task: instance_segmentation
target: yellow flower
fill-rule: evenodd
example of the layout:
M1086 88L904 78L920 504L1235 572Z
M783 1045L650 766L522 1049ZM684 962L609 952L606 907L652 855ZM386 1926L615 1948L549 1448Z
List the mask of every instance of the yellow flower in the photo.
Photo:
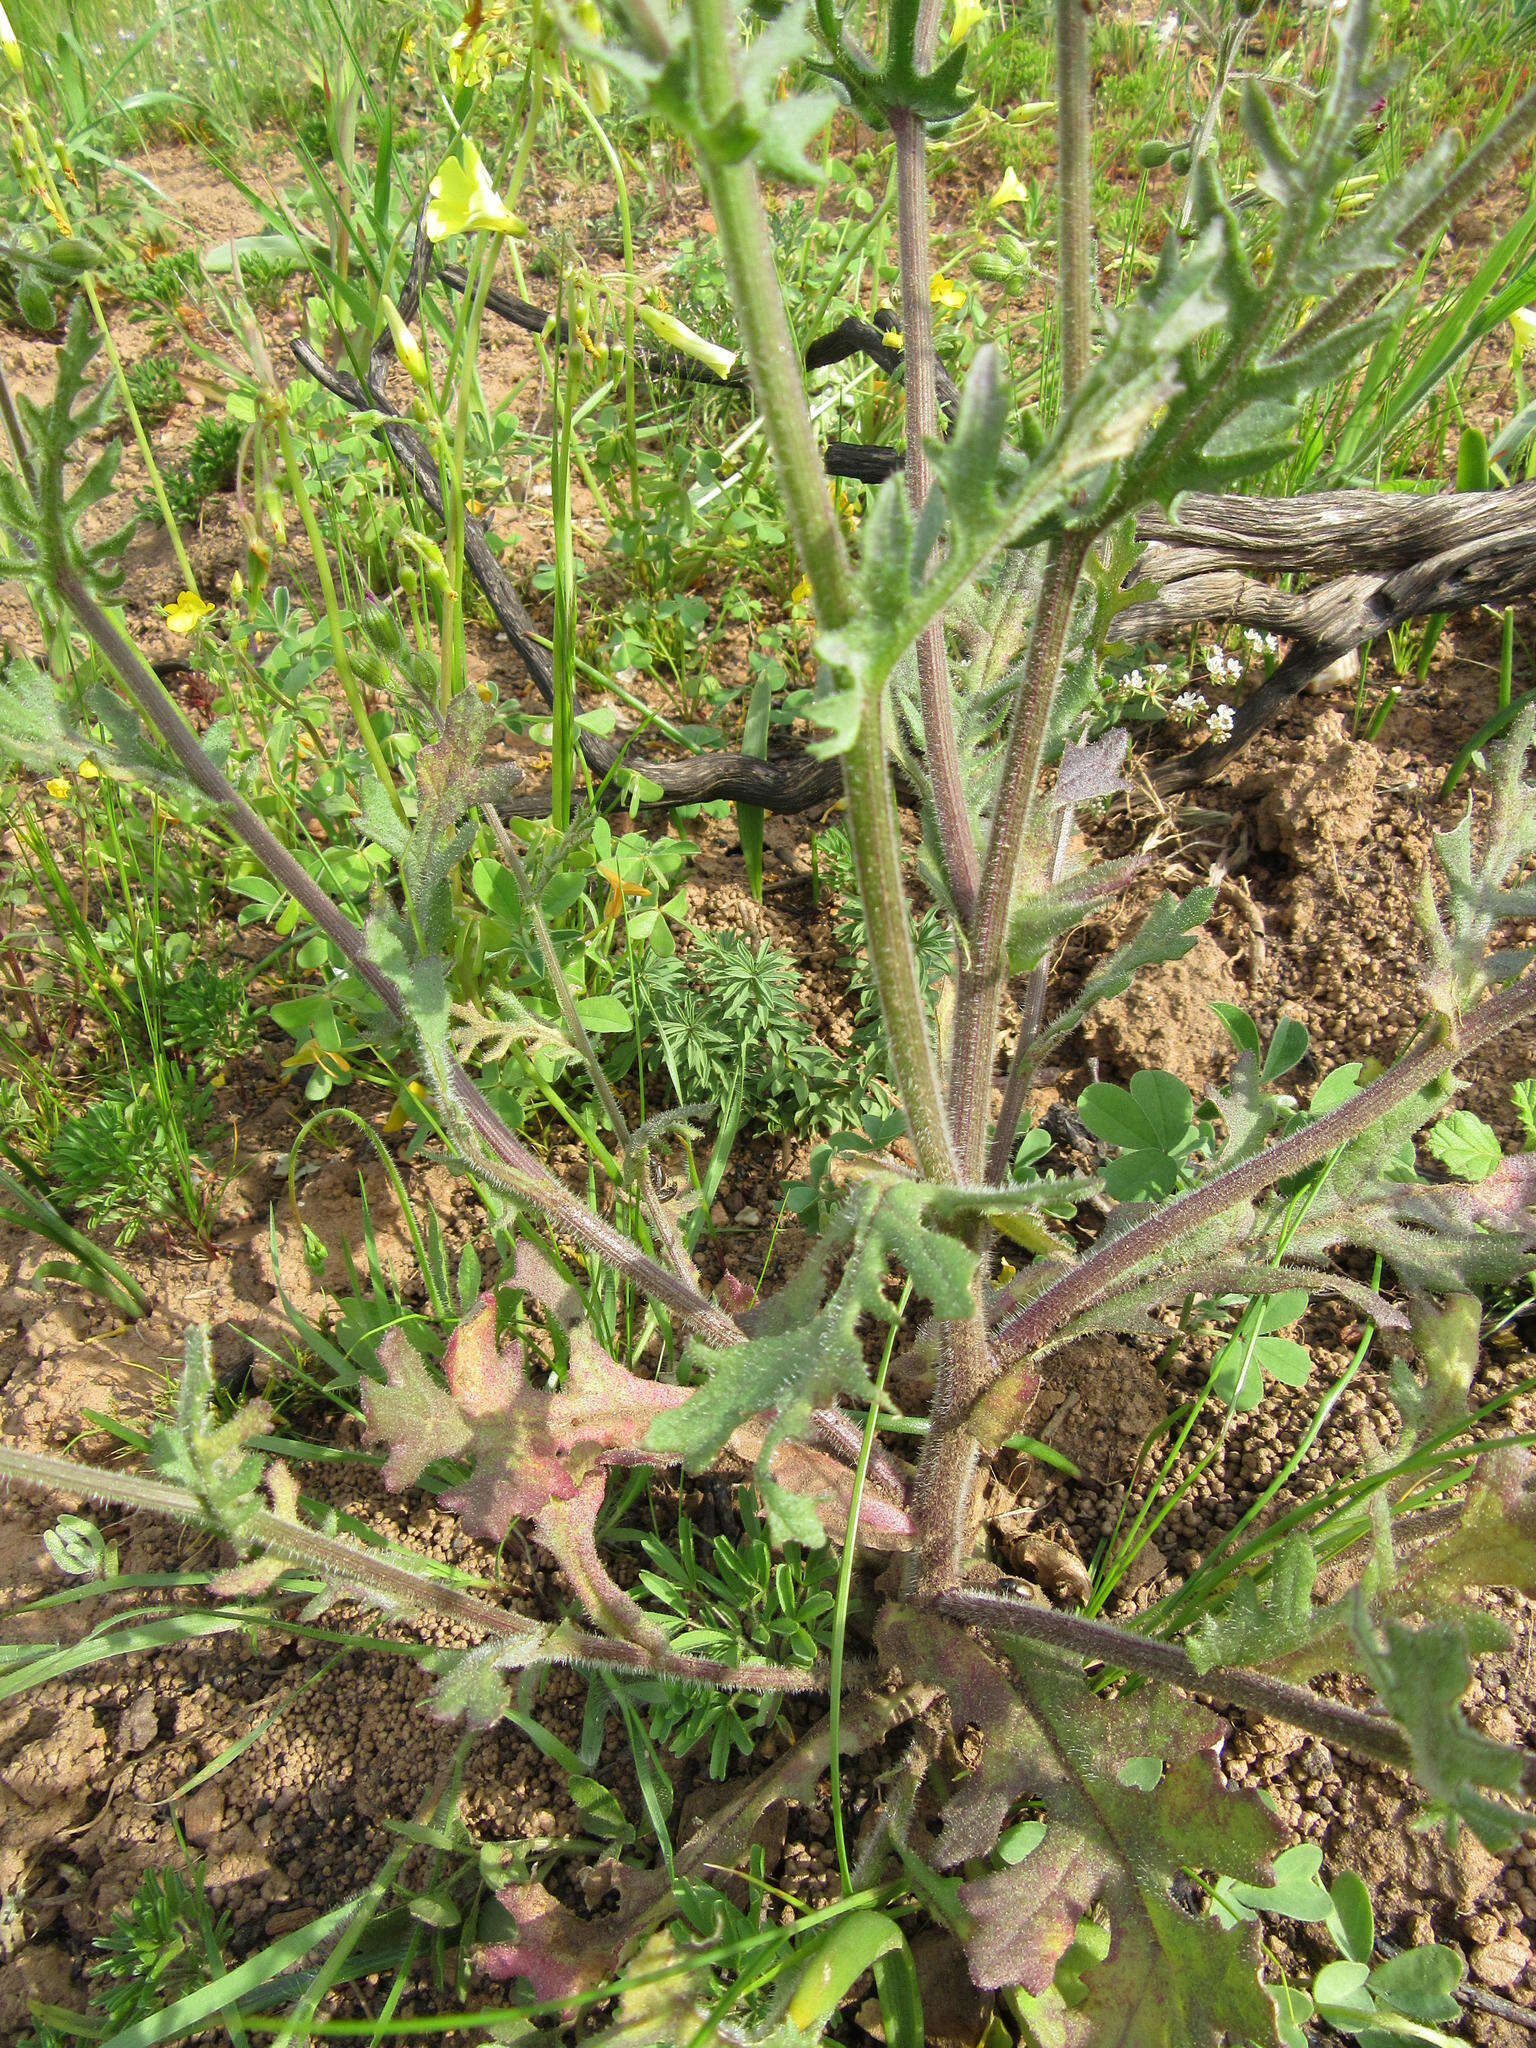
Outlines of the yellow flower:
M214 607L193 591L183 590L173 604L161 608L169 633L179 637L190 636L206 617L212 614Z
M76 774L81 781L91 781L99 778L99 770L94 760L89 757L83 757L77 765Z
M1027 203L1028 195L1014 168L1010 166L988 201L988 210L998 210L1007 205L1016 203L1022 205Z
M49 779L45 784L45 790L50 797L58 801L66 800L70 793L69 781L61 777L55 777Z
M20 77L23 66L20 44L2 5L0 5L0 51L14 73Z
M461 158L447 157L430 184L425 220L427 233L432 242L440 241L453 234L481 231L503 234L515 232L517 220L497 192L472 140L464 139Z
M930 300L933 305L951 311L962 310L966 302L966 294L941 272L935 272L930 281Z
M791 593L791 602L797 604L809 603L812 593L808 578L802 575Z
M383 1127L385 1134L394 1134L405 1128L413 1119L413 1106L425 1100L426 1092L420 1080L412 1080L395 1103Z
M985 15L988 10L977 0L956 0L955 12L949 39L952 46L962 41Z
M1516 363L1522 359L1527 349L1536 346L1536 304L1514 311L1509 322L1513 338L1513 353Z
M893 352L900 352L902 345L902 338L899 331L891 331L887 330L882 333L882 342L884 347Z
M608 894L601 921L605 926L623 916L625 898L631 896L644 899L647 893L645 888L622 877L615 866L609 863L598 862L596 872L608 885Z

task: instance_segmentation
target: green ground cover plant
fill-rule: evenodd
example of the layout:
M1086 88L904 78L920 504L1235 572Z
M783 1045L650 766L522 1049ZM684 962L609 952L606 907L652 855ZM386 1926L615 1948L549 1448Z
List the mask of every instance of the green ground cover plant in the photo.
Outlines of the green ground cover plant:
M227 304L245 355L232 409L150 493L171 540L239 470L247 570L229 607L187 589L162 614L222 715L197 731L126 623L116 412L154 395L114 361L74 179L50 173L19 47L6 84L34 211L6 252L18 314L62 323L51 397L24 396L0 356L0 574L27 592L44 650L6 662L0 740L19 767L108 821L114 923L87 917L41 821L27 844L65 974L90 984L97 1028L139 1068L54 1117L46 1154L59 1203L128 1242L148 1221L205 1216L210 1085L256 1041L245 973L176 949L171 822L276 943L290 987L273 1011L314 1112L293 1154L360 1116L354 1082L382 1084L414 1134L399 1164L372 1132L408 1218L421 1295L407 1303L367 1244L327 1328L291 1312L311 1390L356 1418L389 1492L424 1491L486 1545L528 1544L559 1568L569 1611L544 1615L308 1496L280 1398L233 1399L194 1331L172 1404L118 1466L0 1445L0 1478L213 1534L221 1555L176 1577L197 1604L110 1621L69 1649L18 1649L2 1682L21 1690L134 1645L264 1626L348 1652L406 1615L457 1631L452 1646L388 1639L429 1671L454 1754L368 1887L238 1961L195 1876L147 1883L107 1937L88 2031L139 2048L202 2031L320 2038L335 1988L384 1972L383 2040L413 1972L429 1972L454 2027L504 2038L793 2045L834 2033L867 1975L891 2043L924 2039L913 1935L941 1924L1021 2041L1296 2044L1315 2018L1361 2041L1448 2038L1461 1961L1440 1944L1379 1956L1369 1897L1223 1773L1226 1706L1414 1776L1429 1822L1505 1852L1529 1825L1530 1764L1464 1718L1472 1660L1496 1641L1483 1590L1536 1591L1536 1465L1472 1396L1483 1335L1528 1305L1536 1248L1536 1162L1455 1100L1478 1056L1536 1016L1536 711L1503 680L1465 816L1438 836L1420 894L1420 1025L1399 1054L1298 1081L1308 1034L1224 1007L1229 1056L1199 1094L1160 1069L1086 1087L1074 1107L1098 1164L1067 1172L1032 1119L1043 1063L1139 973L1189 954L1217 890L1169 891L1064 988L1060 952L1158 860L1155 846L1099 860L1077 828L1124 790L1133 718L1206 717L1192 655L1149 674L1120 635L1137 515L1251 485L1302 493L1330 448L1344 478L1383 484L1480 340L1530 293L1531 216L1501 239L1499 280L1417 327L1427 251L1536 128L1536 95L1500 108L1466 150L1433 119L1365 154L1391 86L1372 0L1319 11L1310 94L1271 96L1253 10L1223 16L1213 92L1173 143L1173 85L1093 93L1089 9L1050 10L1054 56L1008 57L1018 26L946 41L933 0L768 9L616 7L466 23L445 61L453 142L413 165L341 15L324 30L328 90L302 136L311 198L302 236L305 387L280 381L253 310L301 272L231 256ZM680 927L684 849L643 825L664 788L608 742L616 715L577 686L660 678L642 717L693 762L739 717L742 765L794 718L844 809L815 856L853 999L853 1048L837 1056L806 1025L795 965L768 940ZM1167 1340L1210 1335L1210 1369L1071 1608L1046 1605L976 1552L979 1487L1028 1429L1045 1364L1075 1339ZM1329 1299L1392 1354L1397 1429L1352 1482L1265 1519L1260 1509L1134 1622L1104 1609L1177 1496L1176 1458L1206 1408L1242 1418L1314 1370L1301 1319ZM549 102L614 171L619 274L557 265L561 316L533 327L548 431L494 420L477 369L500 265L519 286L536 112ZM557 1853L472 1839L457 1807L470 1747L505 1723L562 1772L583 1829L565 1854L623 1868L616 1910L578 1914ZM810 1230L788 1280L700 1279L700 1235L742 1132L819 1137L810 1184L778 1191ZM806 341L885 284L896 301L869 387L842 399L866 436L899 412L905 445L849 496L828 478ZM1053 203L1019 202L1016 234L936 262L929 174L967 124L1053 166ZM635 136L696 170L716 236L682 252L670 307L642 293L624 162L602 128L611 90ZM756 409L748 442L688 487L643 438L636 375L646 334L707 375L697 417L725 417L739 354ZM514 612L474 505L533 452L553 478L548 634ZM961 274L1011 289L1042 244L1055 236L1047 350L1019 377L983 323L943 369L935 336ZM780 1925L751 1834L765 1807L812 1801L827 1775L840 1887L832 1904ZM703 602L665 570L669 552L740 580L731 626L755 633L771 602L796 620L731 687L708 687ZM449 1256L405 1182L422 1157L448 1161L484 1204L487 1248ZM575 543L577 484L614 511L612 557L634 581L594 624ZM1118 147L1177 179L1156 258L1137 262L1148 188L1100 190L1094 164ZM67 1516L52 1543L82 1598L135 1591L94 1523ZM547 692L529 713L471 661L475 591ZM734 1492L730 1536L653 1514L651 1475ZM662 1759L699 1750L728 1794L685 1842ZM579 1747L534 1715L539 1678L565 1668L588 1686ZM734 807L754 894L763 895L763 789L742 766ZM648 1836L597 1774L608 1725L623 1729ZM898 1410L885 1391L898 1343L932 1363L927 1409ZM531 732L552 763L534 818L502 740ZM1204 650L1205 688L1273 662L1263 638ZM538 1143L556 1120L582 1144L592 1200L554 1172ZM1323 1930L1331 1960L1287 1967L1270 1922ZM853 1829L844 1773L879 1754L882 1795ZM23 1175L15 1199L62 1248L71 1227ZM80 1250L82 1283L123 1301L132 1282ZM306 551L302 598L272 573L287 536ZM1106 306L1095 252L1121 247L1126 290ZM922 816L917 860L901 835L896 777ZM799 263L828 190L850 207ZM767 1729L792 1737L761 1775L744 1766ZM497 161L488 109L524 114ZM833 159L833 109L858 141ZM1316 1682L1344 1673L1370 1708Z

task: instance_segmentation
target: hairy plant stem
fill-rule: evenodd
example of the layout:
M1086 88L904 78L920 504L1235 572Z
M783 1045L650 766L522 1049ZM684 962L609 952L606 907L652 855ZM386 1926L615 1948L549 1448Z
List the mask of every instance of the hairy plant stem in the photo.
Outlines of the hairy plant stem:
M1058 122L1058 255L1061 346L1062 403L1069 403L1089 368L1092 333L1093 285L1091 274L1091 80L1090 31L1094 0L1055 0Z
M890 117L895 149L906 424L905 469L907 493L915 518L933 486L928 444L939 431L930 283L931 267L925 123L910 111L898 109ZM979 881L979 865L961 776L942 619L935 619L922 629L916 644L924 750L944 870L962 928L970 924ZM935 27L938 9L926 5L919 16L918 61L924 64L924 25L930 16Z
M1034 1070L1033 1049L1042 1024L1052 955L1049 948L1029 974L1021 1004L1018 1036L1006 1079L1001 1106L988 1151L986 1177L990 1183L1001 1186L1008 1180L1014 1142L1029 1099ZM1052 884L1061 881L1075 820L1075 809L1068 804L1059 811L1051 870Z
M1252 1201L1287 1176L1307 1168L1362 1135L1390 1111L1450 1071L1458 1059L1473 1055L1498 1035L1536 1014L1536 970L1528 970L1518 981L1486 999L1456 1025L1442 1017L1435 1031L1356 1096L1227 1172L1213 1176L1155 1210L1150 1216L1097 1246L992 1332L992 1366L997 1372L1030 1355L1079 1312L1102 1298L1115 1282L1150 1260L1166 1257L1181 1238L1239 1204Z
M967 965L961 974L957 993L950 1093L961 1179L973 1184L982 1178L991 1095L999 1005L1006 968L1006 939L1020 859L1035 807L1037 784L1048 733L1049 717L1069 630L1075 594L1089 543L1084 536L1072 534L1051 544L1038 610L1009 727L1003 771L987 849Z
M1072 534L1051 543L1038 608L1011 716L998 796L968 928L966 956L959 964L947 1109L959 1176L968 1185L983 1177L1008 926L1020 860L1033 817L1039 775L1078 582L1092 539ZM908 1583L928 1594L953 1583L961 1568L979 1447L964 1418L993 1375L983 1301L990 1263L990 1243L979 1245L976 1311L968 1322L945 1325L940 1338L940 1366L928 1438L913 1491L920 1539ZM1091 333L1089 206L1089 0L1057 0L1058 44L1060 275L1063 403L1069 401L1087 370Z
M368 956L363 934L327 896L214 765L153 671L74 572L66 570L56 578L56 592L200 793L220 810L227 824L280 886L289 892L344 955L351 968L397 1023L410 1022L395 986ZM654 1301L709 1342L723 1345L740 1341L736 1323L696 1287L638 1250L627 1237L580 1201L505 1126L456 1059L445 1064L451 1102L506 1173L513 1191L559 1229L612 1265Z
M344 1537L332 1536L269 1510L257 1508L239 1525L240 1549L271 1558L391 1606L462 1623L507 1646L508 1661L526 1665L573 1664L724 1688L785 1693L825 1691L826 1667L796 1667L754 1663L736 1666L673 1651L658 1630L655 1642L592 1635L513 1612ZM196 1494L143 1474L106 1469L0 1444L0 1480L217 1529Z
M741 338L792 537L812 593L818 623L825 630L845 625L852 611L851 574L846 544L829 494L806 403L800 359L791 337L755 170L750 161L722 165L700 153L700 169L721 243ZM901 843L884 735L882 705L867 702L853 743L843 758L849 840L867 924L870 960L897 1081L920 1168L927 1179L948 1182L956 1177L937 1064L929 1039L901 868ZM701 100L707 119L725 120L739 100L734 19L730 0L689 0Z
M1050 553L1023 677L1013 710L998 804L987 849L969 959L959 973L951 1073L951 1114L962 1181L973 1185L982 1178L1009 912L1059 669L1086 543L1069 539L1055 544ZM980 1308L968 1324L948 1326L941 1337L941 1365L929 1434L915 1487L922 1539L915 1584L927 1590L951 1581L959 1567L978 1447L962 1419L989 1382L993 1372L984 1315ZM978 1302L986 1283L987 1255L977 1266Z
M944 1593L926 1603L949 1618L981 1627L991 1633L1058 1648L1086 1662L1156 1680L1301 1728L1354 1754L1411 1773L1415 1765L1405 1732L1392 1720L1332 1701L1305 1687L1244 1670L1215 1668L1199 1673L1181 1645L1158 1641L1100 1620L1043 1606L1005 1593L959 1590ZM1536 1762L1526 1765L1527 1790L1536 1784Z

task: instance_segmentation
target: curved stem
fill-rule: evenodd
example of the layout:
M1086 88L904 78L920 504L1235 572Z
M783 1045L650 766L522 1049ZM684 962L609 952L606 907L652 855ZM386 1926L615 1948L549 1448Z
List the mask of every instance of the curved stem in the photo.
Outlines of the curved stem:
M1105 1622L1000 1593L955 1590L924 1603L955 1620L979 1626L995 1634L1045 1644L1115 1670L1141 1675L1301 1728L1355 1754L1412 1773L1414 1761L1408 1739L1395 1721L1332 1701L1306 1688L1250 1671L1215 1668L1201 1673L1179 1645L1155 1640ZM1535 1760L1525 1770L1527 1790L1536 1785Z
M1503 1032L1536 1013L1536 969L1485 1000L1455 1027L1441 1019L1442 1028L1348 1101L1227 1172L1212 1177L1158 1208L1152 1215L1098 1245L992 1333L992 1368L997 1372L1034 1351L1079 1311L1101 1298L1115 1281L1151 1259L1165 1256L1180 1238L1241 1203L1252 1201L1287 1176L1312 1165L1368 1130L1391 1110L1451 1070L1458 1058L1470 1056Z

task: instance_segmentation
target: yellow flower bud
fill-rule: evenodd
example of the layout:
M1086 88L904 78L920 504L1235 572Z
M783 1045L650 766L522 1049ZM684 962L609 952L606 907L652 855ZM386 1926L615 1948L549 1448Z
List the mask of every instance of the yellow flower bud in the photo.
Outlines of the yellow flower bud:
M397 359L420 390L430 390L430 375L424 353L413 332L403 319L392 299L386 294L381 297L381 306L393 339Z

